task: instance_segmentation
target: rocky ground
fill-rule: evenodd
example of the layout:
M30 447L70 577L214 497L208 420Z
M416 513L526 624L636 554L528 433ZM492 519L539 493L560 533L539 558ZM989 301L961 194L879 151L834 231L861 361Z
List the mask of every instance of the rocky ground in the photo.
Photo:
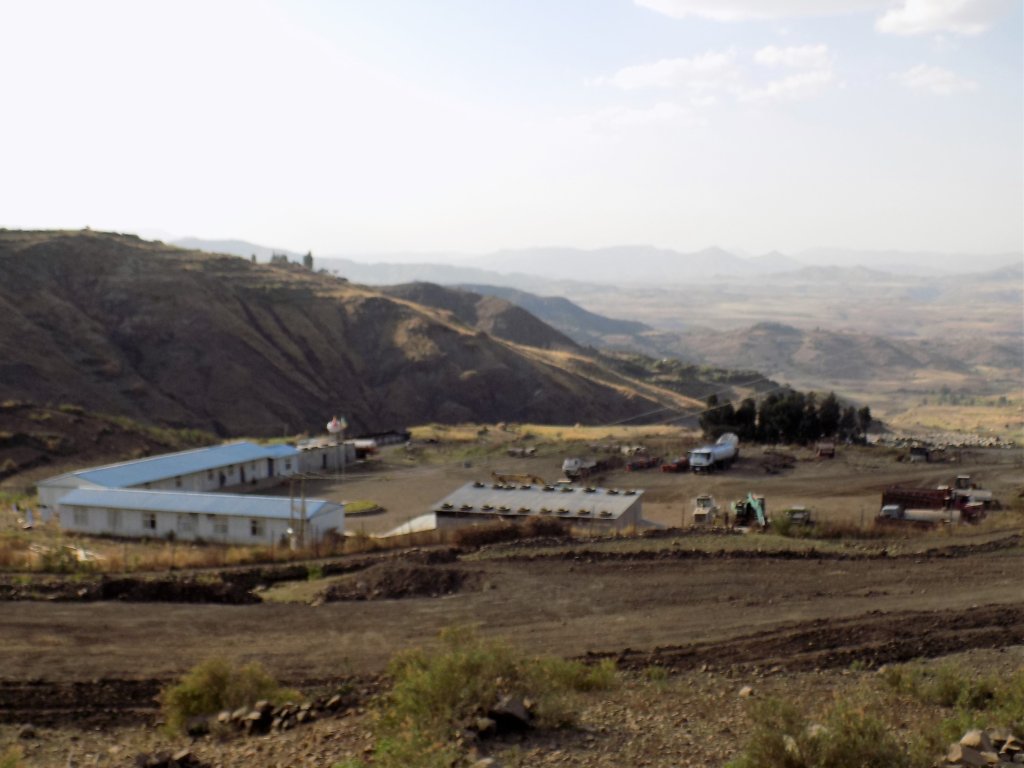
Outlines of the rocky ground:
M720 766L739 753L754 727L750 714L753 701L774 697L800 702L809 712L819 711L833 701L876 693L890 724L907 737L922 723L948 715L941 707L927 706L888 690L877 671L855 666L794 672L778 668L703 668L663 675L648 668L641 672L622 672L619 685L610 691L583 695L578 701L578 719L575 727L551 731L536 731L479 742L475 749L479 757L493 757L501 766L574 766L578 768ZM0 724L0 744L18 743L24 751L26 766L130 766L139 754L153 755L187 749L201 766L242 767L330 766L351 758L367 759L373 749L371 698L338 711L324 711L318 720L285 731L249 737L240 732L218 737L167 737L152 719L87 727L68 723L52 726L33 726L30 738L19 738L25 724ZM1024 644L992 650L976 650L927 661L928 665L950 664L1004 676L1024 666Z

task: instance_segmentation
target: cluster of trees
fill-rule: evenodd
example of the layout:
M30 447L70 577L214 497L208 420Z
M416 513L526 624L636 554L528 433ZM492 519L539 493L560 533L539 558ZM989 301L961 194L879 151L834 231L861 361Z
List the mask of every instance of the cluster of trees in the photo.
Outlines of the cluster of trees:
M811 443L822 438L835 438L839 440L862 441L872 421L871 413L868 405L858 409L851 405L843 406L832 391L819 401L815 393L803 393L789 388L765 396L759 403L751 398L744 399L737 408L731 403L720 403L716 394L707 398L707 408L700 418L700 425L706 436L713 438L727 432L735 432L742 441L777 443Z

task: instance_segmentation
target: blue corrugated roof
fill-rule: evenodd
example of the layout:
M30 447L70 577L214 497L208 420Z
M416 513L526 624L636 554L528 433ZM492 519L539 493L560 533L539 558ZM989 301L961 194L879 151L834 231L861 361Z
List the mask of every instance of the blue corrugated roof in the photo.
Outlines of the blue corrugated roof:
M234 494L136 490L128 489L94 489L78 488L62 497L58 503L62 506L80 506L160 512L215 514L263 518L286 519L292 517L291 499L287 497L275 497ZM323 499L306 499L306 515L309 519L337 504ZM296 499L294 515L299 515L301 507Z
M294 447L286 445L262 445L246 442L239 442L146 458L73 473L77 477L99 485L111 488L125 488L185 475L253 461L292 457L298 454Z

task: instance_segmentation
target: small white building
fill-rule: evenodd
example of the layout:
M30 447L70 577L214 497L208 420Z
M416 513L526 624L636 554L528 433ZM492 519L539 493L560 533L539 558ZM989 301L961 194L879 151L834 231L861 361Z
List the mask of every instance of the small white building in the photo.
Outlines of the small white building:
M264 545L287 544L293 537L307 542L319 540L332 531L340 535L344 532L344 505L319 499L299 499L251 495L117 489L78 488L63 496L58 503L58 513L62 529L76 533L143 538L173 538L177 540L246 545Z

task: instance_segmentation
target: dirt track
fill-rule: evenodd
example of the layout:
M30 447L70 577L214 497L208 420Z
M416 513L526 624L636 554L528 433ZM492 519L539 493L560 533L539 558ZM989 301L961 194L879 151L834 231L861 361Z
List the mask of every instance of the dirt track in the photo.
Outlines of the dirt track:
M756 666L800 669L845 666L857 660L872 664L1024 643L1024 549L1012 541L958 552L958 556L870 557L735 555L705 557L669 551L655 559L581 551L544 558L525 550L512 558L461 563L484 588L448 596L310 606L302 604L216 605L26 602L4 603L0 637L0 720L81 721L146 717L154 711L152 697L160 684L214 653L244 660L259 658L289 684L324 684L350 674L372 679L396 650L430 641L444 625L479 622L484 632L507 637L533 651L570 656L614 656L627 668L655 664L686 669L706 664L713 668Z

